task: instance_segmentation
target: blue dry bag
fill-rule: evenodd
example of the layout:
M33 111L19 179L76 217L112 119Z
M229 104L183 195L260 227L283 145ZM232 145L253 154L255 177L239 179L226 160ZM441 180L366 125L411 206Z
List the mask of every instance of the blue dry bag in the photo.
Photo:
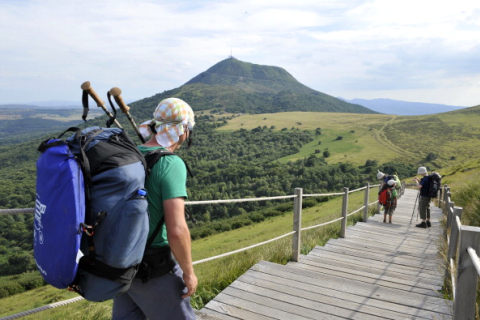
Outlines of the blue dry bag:
M146 169L145 159L123 129L91 127L86 129L71 128L66 131L75 131L73 135L65 140L50 140L59 145L52 147L50 142L44 142L38 149L43 152L37 163L37 206L35 214L35 257L39 268L47 282L60 288L68 286L90 301L102 301L114 298L118 294L125 292L135 276L144 253L149 228L146 195L144 188ZM54 156L60 146L63 157ZM69 168L70 174L66 174L61 170L64 166ZM52 238L48 243L45 239L47 234ZM58 276L62 280L54 281Z
M47 282L58 288L67 288L75 279L78 267L78 261L77 257L80 253L81 233L78 229L85 218L85 198L83 174L77 161L65 141L53 139L45 141L41 146L42 153L37 162L36 200L35 207L34 232L34 257L39 270Z

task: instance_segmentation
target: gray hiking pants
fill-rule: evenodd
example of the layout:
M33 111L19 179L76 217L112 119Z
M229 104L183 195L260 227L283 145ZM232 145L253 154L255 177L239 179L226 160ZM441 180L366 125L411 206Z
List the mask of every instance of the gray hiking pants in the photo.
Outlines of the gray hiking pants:
M419 209L420 217L423 221L424 220L430 219L430 203L431 199L428 197L420 196L419 199Z
M190 303L190 298L182 299L181 295L187 291L182 278L183 272L177 263L171 272L158 278L150 279L147 283L142 283L141 279L134 279L129 290L123 294L115 297L113 305L112 316L113 320L150 320L190 320L195 319L195 315Z

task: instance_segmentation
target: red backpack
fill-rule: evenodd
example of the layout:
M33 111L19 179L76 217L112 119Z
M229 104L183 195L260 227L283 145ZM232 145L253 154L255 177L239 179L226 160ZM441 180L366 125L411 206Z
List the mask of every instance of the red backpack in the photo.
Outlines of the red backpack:
M388 189L383 189L379 194L379 200L378 200L381 205L386 205L389 199L388 194Z

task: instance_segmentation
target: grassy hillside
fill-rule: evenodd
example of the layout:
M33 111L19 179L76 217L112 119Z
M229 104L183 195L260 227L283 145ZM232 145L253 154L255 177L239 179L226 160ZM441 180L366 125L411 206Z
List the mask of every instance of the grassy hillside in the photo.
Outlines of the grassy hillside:
M349 162L359 165L363 165L367 159L374 159L381 162L395 161L428 165L435 169L449 167L471 161L480 157L480 107L479 106L456 111L434 115L416 116L372 115L364 114L297 112L255 115L241 115L228 121L227 125L217 130L235 131L242 129L250 130L259 126L273 127L277 130L296 128L300 130L314 131L319 127L322 134L314 136L316 140L302 147L299 154L280 159L280 161L292 160L314 154L316 149L323 151L328 149L332 155L326 161L330 163ZM336 140L340 135L342 140Z

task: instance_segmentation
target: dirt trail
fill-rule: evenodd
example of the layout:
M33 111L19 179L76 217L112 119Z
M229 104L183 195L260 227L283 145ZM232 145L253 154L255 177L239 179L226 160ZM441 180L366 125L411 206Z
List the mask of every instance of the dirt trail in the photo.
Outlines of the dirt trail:
M414 160L418 158L418 157L419 156L414 153L399 147L390 141L385 134L385 131L388 126L394 123L394 120L398 117L396 116L392 116L392 117L389 121L384 122L382 127L378 129L374 128L372 128L373 135L375 139L377 142L390 150L403 156L407 156L410 160Z

